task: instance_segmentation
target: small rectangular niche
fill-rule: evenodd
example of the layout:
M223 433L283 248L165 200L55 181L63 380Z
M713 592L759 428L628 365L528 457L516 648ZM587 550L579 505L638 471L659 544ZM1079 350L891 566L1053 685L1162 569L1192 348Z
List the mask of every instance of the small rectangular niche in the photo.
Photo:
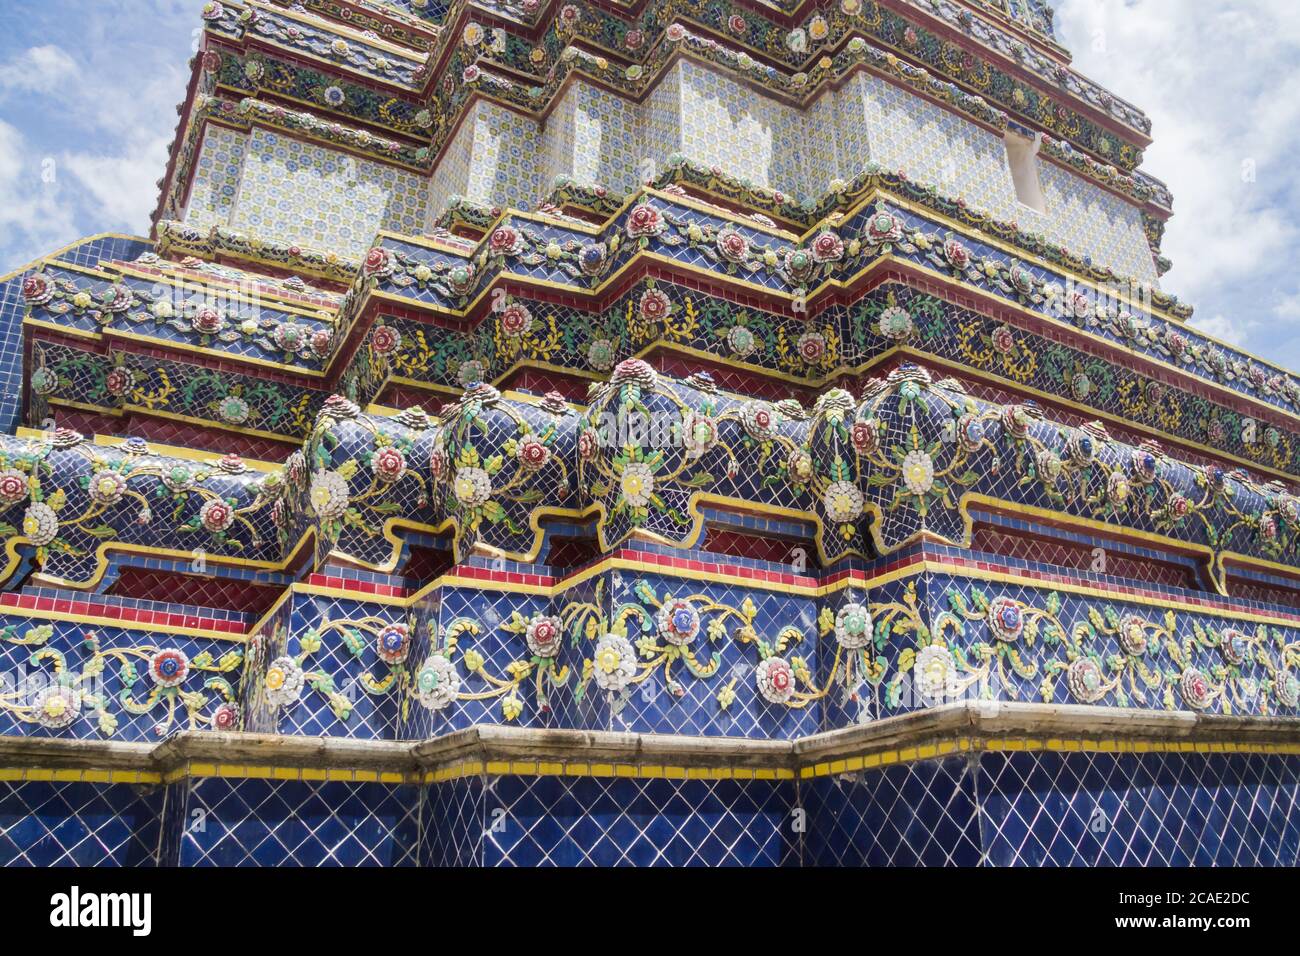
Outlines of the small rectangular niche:
M1009 129L1005 135L1005 141L1008 165L1018 200L1022 205L1040 213L1046 213L1046 206L1038 171L1037 155L1041 144L1041 134L1027 136Z

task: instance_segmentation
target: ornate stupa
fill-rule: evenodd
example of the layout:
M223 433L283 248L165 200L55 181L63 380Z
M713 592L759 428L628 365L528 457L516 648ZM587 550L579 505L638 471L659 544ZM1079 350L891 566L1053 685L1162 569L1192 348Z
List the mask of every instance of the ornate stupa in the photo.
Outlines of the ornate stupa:
M1151 131L1144 113L1075 71L1042 0L301 0L219 0L202 8L202 36L148 237L94 235L7 275L2 296L6 386L0 393L0 658L0 860L33 865L515 865L1296 864L1300 754L1300 378L1190 327L1191 309L1159 286L1169 191L1139 168Z

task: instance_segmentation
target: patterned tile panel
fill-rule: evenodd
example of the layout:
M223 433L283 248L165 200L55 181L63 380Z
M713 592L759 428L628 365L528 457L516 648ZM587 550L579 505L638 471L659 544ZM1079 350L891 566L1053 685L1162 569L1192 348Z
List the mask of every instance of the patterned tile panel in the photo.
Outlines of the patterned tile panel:
M1240 754L1187 754L1015 753L980 756L978 788L986 863L999 866L1113 866L1136 867L1233 866L1295 866L1300 845L1300 828L1295 811L1300 764L1295 758Z
M418 853L418 866L431 868L480 867L484 866L484 838L487 800L485 792L487 777L469 776L433 785L424 790Z
M266 238L279 239L354 256L364 252L380 229L415 235L423 233L428 216L427 179L387 166L255 127L250 135L238 200L230 222L234 227Z
M821 778L799 783L799 801L807 816L807 831L803 839L803 866L935 867L980 865L982 848L977 785L978 764L964 756L892 766L883 770Z
M155 865L163 828L167 787L75 782L5 781L0 782L0 865L8 867L138 867Z
M734 781L545 777L488 777L484 787L483 866L717 866L772 867L798 863L798 839L792 805L793 784L764 781ZM443 799L431 791L434 808Z
M421 794L419 787L335 781L318 781L205 778L190 782L177 866L343 867L390 867L415 865L419 837Z
M206 129L193 176L188 205L183 218L186 223L197 229L205 231L215 225L228 225L237 199L248 141L248 134L211 124Z
M18 424L25 384L23 380L22 320L29 305L23 293L26 270L21 270L15 276L0 283L0 432L10 434ZM133 260L151 248L147 241L113 237L85 239L59 254L61 260L88 267L96 267L102 259Z
M244 649L239 644L114 627L89 628L76 622L3 615L0 619L0 733L19 736L156 741L174 730L231 729L239 725L238 684Z

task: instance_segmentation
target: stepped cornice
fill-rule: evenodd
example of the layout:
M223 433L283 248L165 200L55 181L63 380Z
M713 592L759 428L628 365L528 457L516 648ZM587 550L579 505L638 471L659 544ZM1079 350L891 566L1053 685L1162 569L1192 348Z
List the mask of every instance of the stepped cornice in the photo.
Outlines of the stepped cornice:
M0 441L6 575L18 569L23 551L35 549L45 579L84 588L101 579L112 551L182 556L198 548L220 563L265 570L282 568L311 541L318 567L330 556L365 568L392 569L400 558L404 532L451 533L458 560L483 552L529 562L541 553L546 518L593 519L601 551L610 553L634 538L692 549L704 531L703 507L719 507L809 523L824 567L851 556L888 556L923 541L970 548L974 508L1026 516L1192 558L1221 594L1232 566L1292 576L1300 566L1300 501L1280 483L1262 484L1241 472L1188 464L1150 444L1135 446L1112 437L1098 422L1077 427L1053 420L1031 402L1000 404L969 396L961 384L908 363L865 383L860 399L839 387L822 393L810 409L792 401L770 403L721 392L705 374L678 381L632 359L592 385L585 410L558 399L506 395L476 384L434 418L417 409L381 418L338 396L325 401L301 453L268 473L231 456L168 458L140 441L90 444L73 432L35 433ZM629 408L646 420L628 423Z
M893 3L840 2L822 10L813 0L793 0L789 2L753 2L703 8L696 4L679 4L679 16L692 16L698 25L724 28L733 12L760 26L746 31L748 40L772 38L765 46L753 47L758 53L767 50L778 57L797 53L787 40L789 31L802 28L807 35L811 21L819 15L831 26L830 38L843 20L875 20L876 11L904 13L922 17L924 24L940 23L947 33L1000 58L1004 66L1031 75L1142 135L1150 133L1150 122L1138 109L1069 68L1069 55L1052 37L1050 26L1034 28L1009 17L994 4L969 5L946 0L899 0ZM431 4L391 4L387 9L408 11L440 29L443 38L456 35L466 17L476 15L490 23L508 23L516 35L536 35L539 27L555 23L566 4L524 0L501 2L465 2L459 0L434 16ZM603 18L614 26L591 32L616 38L607 51L624 57L636 52L624 41L627 30L651 31L671 21L657 0L636 0L627 4L612 0L604 4L586 4L594 22ZM339 22L343 6L330 0L309 0L306 6ZM1050 10L1044 6L1043 15L1050 18Z
M835 83L849 70L866 66L906 83L985 124L1005 129L1007 115L984 104L981 97L995 96L1000 87L985 73L965 85L982 95L965 94L928 75L926 70L957 70L957 81L963 64L974 69L973 62L959 54L950 64L935 53L934 63L922 59L923 69L894 59L894 53L866 42L863 33L878 43L876 34L859 29L858 17L842 17L844 36L827 35L808 54L807 69L783 72L736 48L722 24L724 42L692 35L676 21L697 8L688 5L681 10L658 10L660 32L640 31L637 49L644 61L611 63L596 52L574 48L570 40L590 41L580 33L584 22L599 35L594 15L566 23L558 17L542 46L527 48L505 41L499 57L483 28L467 20L454 37L445 37L445 53L431 53L425 72L445 78L434 89L434 101L426 103L413 92L378 98L359 87L349 96L345 84L339 87L339 102L302 102L317 113L334 113L418 138L405 152L366 132L359 138L342 130L339 143L389 161L425 169L432 162L476 92L532 114L544 115L570 75L578 75L634 98L642 96L683 47L694 56L766 87L778 97L802 104L828 83ZM415 60L404 61L355 39L329 39L322 26L285 27L285 14L270 7L264 32L329 74L348 69L374 82L411 86L409 71ZM1008 95L1004 105L1022 120L1060 136L1100 158L1060 156L1074 168L1140 200L1139 192L1159 192L1159 186L1147 179L1139 190L1122 185L1141 157L1132 146L1079 137L1086 127L1038 95ZM209 51L201 68L215 72L236 95L255 99L269 76L285 76L308 67L263 60L256 56L246 60ZM220 15L208 23L212 35L244 47L249 42L237 8L222 6ZM329 120L297 116L298 132L328 139ZM493 74L493 65L506 69L510 76ZM423 145L417 140L424 129L430 130ZM1027 105L1039 111L1035 117L1024 113ZM323 81L317 91L336 88ZM790 55L789 44L782 40L780 48ZM253 18L263 16L250 6ZM880 17L897 15L881 10Z
M483 210L477 216L478 244L453 237L429 240L385 235L377 255L392 258L376 272L367 272L345 301L332 355L352 356L358 347L351 330L360 318L398 309L476 324L492 291L504 284L582 294L593 310L607 308L614 277L634 278L653 260L686 275L709 277L719 288L761 293L776 312L787 311L801 293L813 318L828 302L889 261L972 288L1120 350L1131 350L1190 383L1197 380L1261 403L1261 418L1270 419L1269 407L1291 418L1300 390L1296 377L1206 338L1180 321L1191 311L1156 291L1117 282L1110 273L1065 269L1042 252L1004 242L1009 230L969 209L884 172L865 173L834 198L833 213L802 233L742 216L682 191L702 185L734 201L738 185L683 160L664 174L665 191L644 191L623 199L571 183L562 185L554 198L560 207L599 216L604 225L541 213ZM357 262L219 228L205 236L178 224L160 229L161 248L169 254L224 256L341 281L356 280ZM909 251L869 241L871 205L882 203L918 237ZM628 241L626 215L640 200L673 217L644 249ZM796 277L788 268L824 233L843 245L839 258ZM729 227L747 234L753 256L743 264L721 262L710 238ZM498 256L492 253L492 235L502 226L539 238L520 240L520 251ZM955 235L972 258L956 273L944 250ZM330 383L338 380L334 358L318 366ZM92 293L104 295L114 283L102 278ZM584 248L592 257L589 274L579 262ZM690 238L691 222L699 225L700 239ZM747 187L742 198L750 202L757 191ZM559 258L548 258L552 242Z

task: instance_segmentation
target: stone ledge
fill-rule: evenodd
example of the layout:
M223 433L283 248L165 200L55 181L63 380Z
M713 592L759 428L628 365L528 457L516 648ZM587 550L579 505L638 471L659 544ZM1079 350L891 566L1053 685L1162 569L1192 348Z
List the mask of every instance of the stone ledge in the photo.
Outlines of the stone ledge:
M837 765L851 758L892 755L876 763L890 763L984 750L1197 751L1300 753L1300 719L1207 716L1189 712L1129 711L1070 705L962 702L788 741L525 728L484 725L417 742L185 731L157 744L0 736L0 767L21 769L112 770L143 771L171 778L193 775L190 764L250 769L286 768L373 771L412 781L435 770L469 764L483 772L489 763L616 764L623 767L662 766L707 770L774 771L807 777L845 769Z

